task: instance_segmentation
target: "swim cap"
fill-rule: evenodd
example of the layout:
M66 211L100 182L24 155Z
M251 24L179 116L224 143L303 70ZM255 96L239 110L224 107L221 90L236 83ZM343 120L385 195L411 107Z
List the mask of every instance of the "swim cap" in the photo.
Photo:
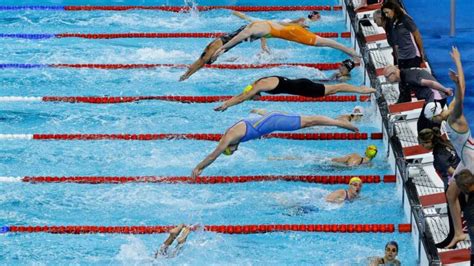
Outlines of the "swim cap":
M318 15L320 13L317 11L312 11L308 14L307 18L308 16L308 19L310 19L314 16Z
M352 112L352 114L363 114L364 110L365 109L361 106L355 106Z
M342 65L343 65L347 68L349 72L355 67L355 65L354 61L350 59L345 59L347 60L342 61Z
M378 151L376 146L374 145L369 145L366 150L365 153L365 154L368 158L372 160L377 154Z
M226 147L226 148L223 153L225 155L229 156L233 154L233 153L230 148L231 147Z
M362 183L362 180L358 177L352 177L349 182L348 184L350 184L354 182Z
M442 112L442 108L440 103L436 102L430 102L426 104L424 111L424 115L427 119L432 120L434 116L440 115Z
M242 93L243 94L245 95L246 94L250 92L253 88L253 86L251 85L249 85L245 87Z

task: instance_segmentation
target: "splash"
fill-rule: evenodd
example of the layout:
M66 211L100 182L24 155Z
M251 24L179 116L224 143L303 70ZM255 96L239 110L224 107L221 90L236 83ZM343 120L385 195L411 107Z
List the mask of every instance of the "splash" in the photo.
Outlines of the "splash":
M128 236L127 239L128 243L122 244L120 247L119 253L114 258L123 265L152 265L154 259L148 250L144 243L139 239L133 236Z

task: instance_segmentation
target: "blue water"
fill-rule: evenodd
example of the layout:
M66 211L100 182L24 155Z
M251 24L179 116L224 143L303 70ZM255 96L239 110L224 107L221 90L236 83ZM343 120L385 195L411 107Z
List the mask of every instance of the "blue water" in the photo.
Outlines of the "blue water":
M333 190L342 189L347 185L329 185L287 182L258 182L254 183L217 185L157 184L97 185L5 183L0 184L0 225L165 225L183 223L191 224L350 223L407 223L393 184L364 184L359 201L342 205L326 204L323 198ZM391 239L400 242L399 258L408 266L416 263L416 254L410 234L355 234L290 232L252 235L223 235L205 232L196 232L191 234L183 252L175 259L154 261L151 256L167 236L163 235L82 235L10 234L0 235L0 264L182 264L205 265L209 264L270 265L277 264L366 265L368 256L383 255L384 244ZM374 107L369 103L303 103L245 102L220 114L212 110L219 103L191 104L157 101L112 105L53 103L2 103L0 110L0 134L63 133L222 133L235 122L247 116L252 107L309 115L322 114L332 117L351 112L355 105L362 105L369 114L357 125L362 132L379 132L374 123ZM168 176L189 175L194 166L215 148L216 142L188 140L156 141L35 141L13 140L0 142L0 172L2 176L46 175L155 175ZM203 69L185 82L176 82L185 69L162 68L134 70L42 69L1 69L2 88L0 96L169 95L231 95L240 93L245 86L263 76L280 75L292 78L326 78L333 72L301 67L281 67L261 70L225 70ZM204 171L203 175L252 175L275 174L327 175L377 175L392 174L384 155L386 150L381 140L345 141L307 141L266 139L243 143L232 157L222 156ZM1 33L124 32L214 32L231 31L242 25L242 21L231 16L229 11L218 10L209 12L187 14L150 11L101 12L10 11L0 13ZM189 63L199 56L209 39L122 39L110 40L56 39L40 40L0 39L2 48L0 63ZM279 40L268 40L273 54L260 56L258 43L242 44L218 59L219 63L337 62L347 58L343 53L326 48L307 47ZM362 153L369 144L378 145L379 154L370 165L353 168L342 168L328 163L328 159L354 152ZM324 12L322 21L312 26L313 31L346 31L342 12ZM97 5L182 5L182 1L93 1ZM257 18L278 19L304 16L306 12L259 12L250 14ZM22 4L91 4L90 1L23 1ZM246 5L255 3L247 1L201 1L199 5L220 4ZM342 129L327 127L299 130L299 132L347 132ZM360 85L363 81L361 69L354 69L349 84ZM298 1L298 4L334 5L339 1ZM278 1L266 1L258 4L283 5L297 4ZM18 4L8 0L1 5ZM350 40L339 39L346 46Z

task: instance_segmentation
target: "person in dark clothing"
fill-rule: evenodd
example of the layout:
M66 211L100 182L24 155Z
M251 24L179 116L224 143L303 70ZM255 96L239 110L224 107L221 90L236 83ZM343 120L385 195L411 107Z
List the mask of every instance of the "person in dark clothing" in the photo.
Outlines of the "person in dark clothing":
M423 44L420 33L412 18L404 12L400 5L392 1L388 1L382 5L382 11L386 17L393 21L392 30L393 42L394 40L396 57L398 61L398 65L400 69L404 69L414 67L420 67L424 60L424 53Z
M400 95L398 101L398 103L411 101L411 91L413 90L417 99L426 101L427 102L431 102L435 101L440 102L443 106L446 102L446 98L453 95L452 89L444 86L437 81L427 70L419 68L401 69L394 65L385 66L383 73L385 77L388 81L393 83L398 82L400 89Z
M321 97L341 92L352 92L368 94L371 93L375 93L375 89L364 86L357 87L346 83L342 83L329 85L314 82L308 79L289 79L285 77L275 76L261 78L246 87L241 94L233 97L214 109L216 111L224 111L228 108L255 97L259 97L262 92L270 94L287 94L298 95L308 97Z
M394 59L394 60L393 64L397 64L397 59L395 49L395 42L393 39L393 23L391 19L385 16L385 14L381 11L383 10L376 10L373 15L374 23L375 21L376 25L383 28L386 34L388 44L392 47L392 55Z
M431 129L427 128L420 131L418 135L418 140L420 145L426 149L432 151L434 158L433 164L436 170L441 177L445 186L447 190L448 184L452 177L456 168L460 161L460 158L457 156L456 151L450 141L442 138L441 133L439 128L433 128Z
M468 233L471 240L474 239L474 175L469 169L464 169L454 176L456 183L458 187L467 197L467 202L463 209L464 217L466 219L468 227ZM471 260L470 258L471 265L474 265L474 248L471 248Z

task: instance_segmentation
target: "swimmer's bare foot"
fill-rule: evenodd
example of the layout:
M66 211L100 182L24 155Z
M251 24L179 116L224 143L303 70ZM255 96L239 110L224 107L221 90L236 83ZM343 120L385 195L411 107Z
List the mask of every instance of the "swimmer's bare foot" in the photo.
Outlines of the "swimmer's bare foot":
M184 224L181 224L173 228L169 231L170 236L174 236L176 239L177 234L178 236L179 234L183 229L185 227Z
M450 249L455 248L455 247L457 243L466 239L466 234L462 233L464 234L459 235L455 235L451 241L446 247L448 249Z
M376 89L365 86L361 86L360 89L361 89L360 93L370 94L371 93L375 93L376 91Z
M186 226L187 227L184 227L180 236L177 240L178 244L182 244L186 242L187 238L191 231L190 227Z

